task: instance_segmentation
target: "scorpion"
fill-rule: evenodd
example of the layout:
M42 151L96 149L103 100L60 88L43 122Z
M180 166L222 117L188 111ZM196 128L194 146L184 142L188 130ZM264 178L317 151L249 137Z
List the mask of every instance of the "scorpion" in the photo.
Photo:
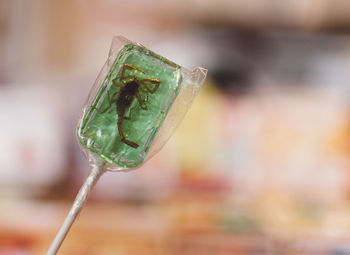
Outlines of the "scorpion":
M118 117L117 124L119 134L122 142L134 148L138 148L140 146L138 144L132 141L127 139L123 127L123 120L131 120L131 110L130 108L135 98L136 98L139 104L141 109L148 110L148 109L141 97L139 89L142 88L147 92L152 94L156 92L160 85L160 81L157 79L149 78L143 79L139 79L134 75L125 75L125 70L135 70L140 72L146 75L145 71L138 67L134 66L130 64L124 64L122 67L119 79L121 83L119 84L117 83L118 77L112 80L113 85L120 89L111 96L108 90L108 99L109 105L102 111L94 107L100 114L102 114L109 110L114 103L116 107L116 112ZM154 88L149 87L149 84L154 84ZM129 116L125 116L129 110ZM146 95L147 100L149 95Z

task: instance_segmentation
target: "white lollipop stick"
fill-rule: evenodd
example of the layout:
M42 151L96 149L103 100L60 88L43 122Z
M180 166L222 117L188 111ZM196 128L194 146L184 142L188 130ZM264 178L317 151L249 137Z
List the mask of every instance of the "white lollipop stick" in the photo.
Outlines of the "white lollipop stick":
M55 255L59 249L67 234L79 213L87 200L90 193L98 180L105 171L104 166L101 162L101 164L93 164L89 174L87 178L84 183L80 189L70 210L56 236L51 245L46 255Z

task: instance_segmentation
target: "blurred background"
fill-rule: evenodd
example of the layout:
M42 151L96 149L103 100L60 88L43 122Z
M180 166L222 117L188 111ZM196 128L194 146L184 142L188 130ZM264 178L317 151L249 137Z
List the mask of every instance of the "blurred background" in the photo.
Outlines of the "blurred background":
M216 0L138 1L0 0L0 255L44 254L65 216L78 190L88 173L88 163L81 153L75 134L76 124L90 88L107 58L112 36L122 35L145 46L187 68L202 66L210 70L208 79L180 127L160 153L135 172L107 173L101 179L63 245L60 254L91 255L125 254L129 255L226 254L323 254L342 255L350 252L350 2L345 0Z

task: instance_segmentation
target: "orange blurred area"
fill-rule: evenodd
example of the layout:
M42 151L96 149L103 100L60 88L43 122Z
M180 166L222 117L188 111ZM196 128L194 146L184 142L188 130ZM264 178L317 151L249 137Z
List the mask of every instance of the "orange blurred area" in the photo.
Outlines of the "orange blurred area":
M278 1L257 0L141 1L89 1L0 0L0 255L45 254L89 170L89 166L80 149L75 134L76 125L89 90L106 60L113 35L122 35L189 69L202 65L209 70L207 80L182 123L161 151L139 169L131 172L109 172L103 175L63 244L59 254L105 255L114 254L184 254L252 255L265 254L350 254L350 97L350 29L349 2L338 0L300 0Z

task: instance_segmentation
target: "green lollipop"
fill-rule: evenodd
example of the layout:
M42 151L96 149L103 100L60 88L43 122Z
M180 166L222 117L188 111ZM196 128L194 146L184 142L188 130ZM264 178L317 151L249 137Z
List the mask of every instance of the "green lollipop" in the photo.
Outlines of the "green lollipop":
M86 148L97 154L107 162L113 163L123 167L136 167L142 163L155 137L182 85L183 77L181 67L169 61L139 45L127 44L120 52L114 62L93 103L78 129L79 142Z
M60 229L47 254L56 254L68 231L81 209L94 185L102 174L108 170L129 170L140 166L163 146L183 117L201 86L206 76L207 70L202 68L197 68L192 72L162 57L139 44L130 41L122 37L114 37L108 60L99 75L91 91L87 102L83 109L83 114L77 128L78 139L82 149L90 162L91 170L89 175L78 194L69 213Z

